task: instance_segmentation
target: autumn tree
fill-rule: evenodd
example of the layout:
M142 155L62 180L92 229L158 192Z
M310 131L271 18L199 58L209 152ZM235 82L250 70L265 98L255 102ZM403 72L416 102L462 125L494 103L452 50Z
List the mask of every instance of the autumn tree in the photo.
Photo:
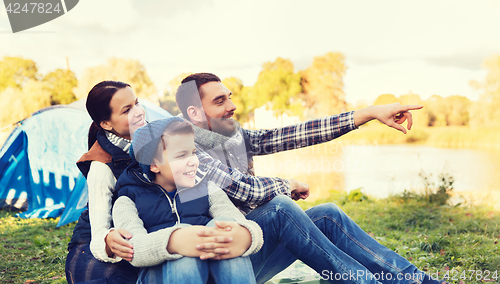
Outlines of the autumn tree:
M146 71L145 67L138 61L133 59L113 58L109 58L106 63L95 67L88 68L79 82L78 86L75 90L75 94L78 99L85 98L94 85L104 80L115 80L124 82L131 85L136 95L141 98L147 98L156 93L156 89L154 85ZM157 102L158 98L157 97L152 100Z
M54 71L47 74L43 79L46 87L49 91L52 105L61 104L68 104L76 100L76 97L73 90L78 84L75 74L71 70L66 70L58 69Z
M471 85L481 92L480 97L477 103L475 103L471 110L471 115L470 122L472 126L498 126L500 123L500 54L489 58L484 61L483 65L487 70L487 74L483 82L471 81Z
M346 110L346 104L343 78L347 68L345 65L345 58L343 54L339 52L330 52L322 56L315 56L312 65L302 72L302 85L304 90L307 106L319 117L342 112Z
M0 62L0 91L2 91L9 87L21 89L28 81L33 80L38 80L38 70L36 64L33 60L21 58L22 57L4 57Z
M180 86L183 79L192 74L194 73L190 72L184 72L171 79L167 84L166 89L164 95L171 95L175 97L176 92L179 86Z
M442 97L437 95L433 95L428 99L424 101L424 107L427 111L428 115L428 126L445 126L448 124L447 119L448 114L448 110L445 99Z
M393 95L391 94L382 94L375 100L374 105L382 105L395 103L400 101Z
M187 72L178 75L172 79L168 82L161 98L159 98L159 105L173 115L177 115L181 112L177 105L175 98L176 91L181 84L181 81L186 77L193 73Z
M447 125L451 126L456 125L468 125L469 121L469 114L471 103L469 99L463 96L454 95L445 98L445 102L448 110L447 117Z
M301 115L303 111L302 101L300 95L302 91L300 74L294 72L294 68L293 63L288 59L284 59L279 57L273 62L267 62L263 64L262 70L259 74L256 82L252 88L245 91L247 95L244 102L253 106L249 109L254 109L264 105L273 111L276 116L281 115L285 113L291 115Z
M35 80L28 80L23 83L23 88L21 89L13 87L10 87L0 92L0 98L4 106L8 106L8 109L3 109L0 113L0 125L5 126L16 122L30 116L34 112L45 107L50 106L50 91L48 90L43 82Z
M223 84L230 90L232 94L231 99L233 103L234 103L236 107L235 114L235 119L240 122L248 121L252 114L255 109L254 105L252 105L252 100L248 98L248 87L245 87L241 79L234 77L230 77L222 80L222 84Z

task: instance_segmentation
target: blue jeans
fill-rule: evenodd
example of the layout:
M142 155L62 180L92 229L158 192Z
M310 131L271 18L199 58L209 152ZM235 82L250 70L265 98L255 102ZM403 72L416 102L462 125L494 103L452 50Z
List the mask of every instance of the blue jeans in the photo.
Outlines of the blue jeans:
M128 262L124 260L117 263L102 262L98 260L92 255L89 244L80 244L73 247L68 253L66 261L66 278L69 284L110 284L114 283L119 284L132 284L136 282L139 269L133 266Z
M138 284L173 283L207 283L210 275L215 283L232 283L239 284L256 283L252 266L249 257L239 257L223 260L202 260L198 258L188 257L183 257L179 259L167 261L158 265L141 269L137 282ZM233 218L218 217L209 222L207 226L215 226L214 221L218 220L233 221Z
M319 205L304 211L292 200L286 196L278 196L269 202L258 207L247 215L247 219L257 222L262 228L264 235L264 247L258 252L250 256L258 283L262 283L268 280L298 259L302 261L319 273L322 278L332 283L441 283L426 275L405 259L393 251L380 244L366 233L336 205L331 203Z

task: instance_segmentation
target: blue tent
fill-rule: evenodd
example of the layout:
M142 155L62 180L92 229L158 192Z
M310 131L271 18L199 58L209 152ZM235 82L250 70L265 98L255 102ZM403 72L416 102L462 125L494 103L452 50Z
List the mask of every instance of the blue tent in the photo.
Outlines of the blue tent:
M83 153L87 152L87 135L91 120L84 108L84 101L79 101L69 105L52 106L41 110L19 123L9 136L0 150L0 208L8 208L28 211L17 214L22 218L53 218L61 216L58 227L77 220L81 212L85 210L88 198L85 178L81 175L75 163ZM147 101L140 100L146 110L146 119L150 121L171 116L167 111Z

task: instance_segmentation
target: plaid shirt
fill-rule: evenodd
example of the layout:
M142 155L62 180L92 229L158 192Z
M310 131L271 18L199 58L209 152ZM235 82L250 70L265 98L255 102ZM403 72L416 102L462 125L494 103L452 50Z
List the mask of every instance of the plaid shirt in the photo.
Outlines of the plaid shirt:
M330 141L356 129L353 116L353 111L349 112L317 119L286 127L267 130L244 130L248 136L251 148L251 154L256 155L265 155L314 145ZM228 167L220 161L214 158L207 153L203 147L197 144L197 154L200 161L200 166L201 170L207 171L210 179L223 189L225 190L229 197L240 201L249 205L259 205L268 201L278 195L286 195L290 196L290 185L288 180L275 177L266 177L247 175L237 170Z

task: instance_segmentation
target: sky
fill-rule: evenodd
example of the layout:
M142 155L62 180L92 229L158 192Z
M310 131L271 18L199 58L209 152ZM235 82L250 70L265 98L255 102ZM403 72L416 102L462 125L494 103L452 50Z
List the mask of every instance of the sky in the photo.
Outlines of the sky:
M108 57L134 58L142 63L158 89L163 89L171 79L183 72L212 72L223 78L233 76L240 78L245 85L253 85L264 62L273 61L278 57L289 58L294 64L296 71L306 69L312 62L314 57L330 52L342 52L346 58L347 71L344 79L347 102L355 103L361 100L371 104L379 95L389 93L398 96L411 92L425 99L435 94L443 96L462 95L475 101L480 93L469 85L470 80L482 80L487 72L482 67L483 60L494 55L500 55L500 1L489 0L471 1L426 0L416 1L335 1L268 1L186 0L182 1L108 0L84 0L65 15L37 27L13 34L11 29L5 7L0 8L0 56L21 56L35 61L41 74L66 67L66 56L72 69L80 79L86 69L104 63Z

